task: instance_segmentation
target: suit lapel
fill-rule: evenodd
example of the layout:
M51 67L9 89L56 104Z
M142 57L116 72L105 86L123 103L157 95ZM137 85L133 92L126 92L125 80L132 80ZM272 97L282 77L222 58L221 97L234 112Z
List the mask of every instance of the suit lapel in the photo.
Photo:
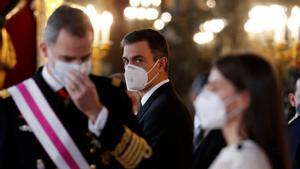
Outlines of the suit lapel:
M155 91L154 92L149 98L143 106L141 106L139 112L137 116L139 122L141 122L147 111L153 102L154 101L155 101L157 97L158 97L163 93L167 91L169 90L167 89L172 89L171 84L172 83L168 82L166 83L161 86Z

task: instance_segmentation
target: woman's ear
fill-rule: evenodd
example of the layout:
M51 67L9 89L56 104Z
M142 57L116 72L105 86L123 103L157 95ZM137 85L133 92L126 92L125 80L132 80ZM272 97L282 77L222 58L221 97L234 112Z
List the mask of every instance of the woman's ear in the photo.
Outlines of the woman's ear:
M251 101L250 97L250 93L247 91L243 91L241 92L240 92L239 96L240 98L238 104L239 104L238 106L243 110L247 109L250 105L250 99Z

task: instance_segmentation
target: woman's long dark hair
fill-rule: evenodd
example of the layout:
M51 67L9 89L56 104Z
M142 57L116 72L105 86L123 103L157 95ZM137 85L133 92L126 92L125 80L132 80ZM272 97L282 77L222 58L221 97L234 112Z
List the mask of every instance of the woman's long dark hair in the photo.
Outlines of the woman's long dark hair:
M279 82L277 73L267 61L260 56L253 54L242 54L238 55L229 55L222 58L216 62L215 66L222 74L222 75L232 83L238 91L248 91L250 95L250 104L247 110L244 111L240 126L240 134L245 133L248 138L256 142L266 153L273 169L289 169L290 167L287 145L286 127L283 109L283 101L281 93L281 86Z

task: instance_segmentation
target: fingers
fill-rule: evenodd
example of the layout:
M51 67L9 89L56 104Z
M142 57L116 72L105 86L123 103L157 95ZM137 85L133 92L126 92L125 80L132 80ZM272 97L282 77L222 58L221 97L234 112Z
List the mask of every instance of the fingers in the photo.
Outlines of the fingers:
M65 86L70 96L70 97L78 109L81 111L90 118L93 119L97 116L102 108L102 104L100 100L99 99L97 91L95 86L92 81L88 78L88 76L77 71L70 71L65 78L66 86Z
M90 88L93 84L89 78L88 77L88 76L77 71L70 71L67 75L65 79L66 84L66 88L68 88L73 91L75 90L79 91L83 91L87 89L88 88Z

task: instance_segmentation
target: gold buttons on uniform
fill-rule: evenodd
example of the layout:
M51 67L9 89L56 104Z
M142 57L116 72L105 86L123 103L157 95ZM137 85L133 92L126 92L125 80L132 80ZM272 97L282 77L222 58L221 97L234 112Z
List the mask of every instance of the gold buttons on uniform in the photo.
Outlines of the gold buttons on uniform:
M94 148L90 148L89 151L91 154L95 154L96 153L96 149Z
M36 162L36 168L39 169L46 169L46 168L42 159L37 159Z
M90 167L90 169L97 169L97 166L95 164L91 164Z
M92 138L93 134L90 132L86 132L86 136L90 138Z

